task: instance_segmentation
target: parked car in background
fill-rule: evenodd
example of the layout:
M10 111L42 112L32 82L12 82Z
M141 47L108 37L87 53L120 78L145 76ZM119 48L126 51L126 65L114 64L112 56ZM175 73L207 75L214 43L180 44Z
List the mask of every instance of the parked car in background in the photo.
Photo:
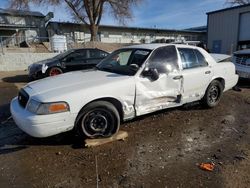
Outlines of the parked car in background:
M50 59L49 59L34 63L28 67L29 75L29 76L32 80L46 77L58 75L66 72L79 70L88 69L95 67L100 61L110 54L102 50L94 48L93 49L89 48L87 49L83 48L85 49L72 49L58 55Z
M234 53L233 60L234 63L236 67L236 71L240 78L246 78L250 79L250 49L246 49L244 50L238 51Z
M118 132L121 122L132 119L139 116L168 108L177 107L195 101L200 101L205 106L210 108L216 106L219 102L222 96L223 92L228 90L235 86L238 80L238 75L235 74L235 65L231 62L224 62L218 63L204 50L198 47L187 45L159 44L146 44L122 48L114 52L97 65L96 69L85 71L76 71L57 76L54 78L46 78L36 82L32 82L20 90L18 97L14 98L11 103L11 111L13 119L20 128L32 136L37 137L48 137L63 132L75 129L81 134L92 138L97 137L108 137Z

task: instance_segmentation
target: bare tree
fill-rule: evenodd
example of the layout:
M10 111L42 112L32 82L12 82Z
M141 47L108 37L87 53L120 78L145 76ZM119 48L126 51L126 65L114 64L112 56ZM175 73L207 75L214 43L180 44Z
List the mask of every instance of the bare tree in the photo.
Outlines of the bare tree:
M250 2L250 0L227 0L227 3L231 5L231 6L238 5L242 5L249 4Z
M108 13L121 23L125 24L125 21L132 18L132 7L139 4L142 0L10 0L10 8L20 9L24 9L28 10L31 3L38 5L45 4L55 6L59 5L64 2L70 10L75 19L76 19L87 25L90 31L91 35L91 41L96 41L98 40L97 36L99 27L102 17L104 13Z

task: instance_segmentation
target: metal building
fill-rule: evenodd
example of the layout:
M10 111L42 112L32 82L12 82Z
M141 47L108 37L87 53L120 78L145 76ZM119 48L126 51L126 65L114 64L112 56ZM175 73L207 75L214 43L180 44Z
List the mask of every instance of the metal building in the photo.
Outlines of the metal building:
M216 53L221 53L232 54L234 51L243 49L250 48L250 4L246 4L248 5L237 6L211 12L207 13L208 17L208 32L207 34L208 48L211 52Z
M31 40L36 40L37 37L42 38L47 37L47 33L45 25L53 16L53 13L48 13L48 15L46 16L39 12L28 11L18 10L8 9L4 9L0 8L0 41L1 45L6 46L18 45L24 41Z
M106 43L142 43L161 42L165 42L169 41L173 42L192 41L199 41L206 42L206 27L192 28L187 29L183 30L161 29L157 28L150 28L132 27L118 26L100 25L98 35L100 41ZM72 40L72 41L81 43L90 40L90 32L87 26L83 24L74 23L66 22L49 22L47 25L48 36L51 37L56 34L57 35L62 35L66 36L68 40Z

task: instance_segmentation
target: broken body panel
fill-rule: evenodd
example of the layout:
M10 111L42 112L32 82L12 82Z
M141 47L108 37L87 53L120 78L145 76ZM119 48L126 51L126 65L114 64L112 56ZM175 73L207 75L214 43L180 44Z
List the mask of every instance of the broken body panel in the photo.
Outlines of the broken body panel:
M63 123L67 121L67 125L61 123L56 125L57 131L50 132L46 130L44 134L35 134L28 132L31 136L42 137L49 136L70 130L74 128L75 120L82 108L93 101L100 100L114 100L120 103L122 107L123 117L120 117L125 121L141 115L168 108L180 106L186 103L196 101L202 99L211 81L218 78L223 79L225 83L224 91L233 87L238 82L238 77L235 73L234 65L230 62L217 64L213 58L204 50L196 47L183 45L150 44L152 45L143 45L127 47L125 49L145 49L151 52L138 68L134 75L125 75L99 70L80 71L72 72L50 78L46 78L42 80L28 84L24 89L28 93L29 97L28 105L31 99L41 102L46 103L58 101L66 101L70 108L70 112L56 114L57 119L59 115ZM183 66L189 66L189 61L186 65L182 63L188 56L185 57L179 50L186 49L197 50L203 57L207 66L191 68L186 68ZM28 111L27 106L20 112L20 108L16 109L18 102L16 98L12 102L11 107L11 111L15 121L19 127L27 132L27 124L22 124L20 119L27 118L19 114L25 114L25 111ZM159 77L153 81L149 76L144 75L145 70L149 70L154 68L159 73ZM54 113L49 115L43 115L44 119L51 119L53 122ZM120 57L120 61L126 59L126 54ZM39 115L33 114L34 119ZM38 131L42 131L41 126ZM38 123L43 124L42 120ZM44 129L50 128L45 126ZM70 121L68 118L70 113ZM29 118L33 115L29 114ZM68 122L74 120L74 122Z

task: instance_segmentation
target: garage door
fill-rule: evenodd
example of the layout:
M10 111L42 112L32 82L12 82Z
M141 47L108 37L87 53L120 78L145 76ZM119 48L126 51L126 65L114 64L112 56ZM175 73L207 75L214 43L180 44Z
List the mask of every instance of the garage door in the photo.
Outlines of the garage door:
M245 13L241 14L240 19L240 26L239 37L239 41L249 41L250 39L250 12Z

